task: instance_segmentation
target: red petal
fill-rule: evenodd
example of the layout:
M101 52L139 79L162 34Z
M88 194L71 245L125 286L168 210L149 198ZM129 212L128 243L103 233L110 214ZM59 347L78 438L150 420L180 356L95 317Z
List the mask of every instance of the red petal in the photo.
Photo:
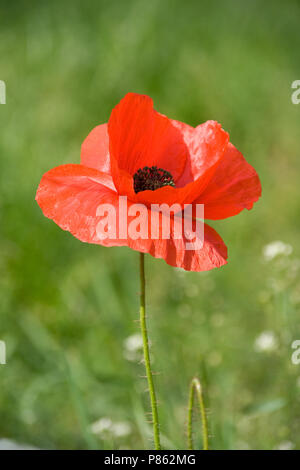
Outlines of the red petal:
M96 170L79 165L63 165L52 170L44 175L38 189L36 199L45 216L55 221L62 229L70 231L75 237L85 242L99 244L106 246L128 246L137 251L148 253L157 258L162 258L170 265L193 271L202 271L221 266L226 263L227 249L219 235L211 228L205 224L204 231L204 243L201 249L187 250L186 245L190 241L184 236L178 239L175 235L175 228L179 223L176 217L171 219L171 239L163 239L161 234L162 230L161 224L165 215L160 214L160 222L158 226L158 239L135 239L127 235L123 238L115 237L102 240L97 233L97 227L101 217L97 216L97 210L101 204L109 204L115 209L117 231L119 226L119 216L123 221L127 219L127 224L130 228L130 222L135 218L126 212L124 218L119 211L119 196L114 190L107 186L111 183L108 176ZM151 219L151 211L147 210L149 233L151 237L150 223ZM128 202L128 210L134 205Z
M187 150L180 132L173 126L171 121L166 117L156 112L153 108L153 102L148 96L128 93L113 110L109 119L108 128L110 147L111 160L116 162L112 167L112 175L119 190L119 180L120 176L118 173L119 169L132 177L137 170L146 166L157 166L171 173L175 181L179 178L184 168L187 155Z
M214 121L209 121L195 128L176 121L172 121L174 125L180 130L189 151L185 169L183 174L176 183L176 189L170 186L161 188L155 191L144 191L132 196L131 194L131 199L148 204L165 202L170 205L177 203L181 205L190 204L203 192L208 185L225 153L229 138L228 134L223 130L220 124Z
M174 267L182 268L188 271L206 271L223 266L227 263L227 250L226 246L221 238L214 229L204 223L204 239L202 248L195 250L187 250L185 245L189 242L185 237L177 239L172 236L170 240L153 240L151 245L144 243L144 240L138 240L129 244L130 247L136 250L149 253L154 257L163 259L170 265Z
M103 124L94 128L89 134L84 141L81 148L81 164L88 167L97 169L105 173L110 173L109 139L107 128L107 124Z
M225 154L212 179L206 189L201 195L196 202L204 204L204 210L205 218L210 219L223 219L237 214L246 208L249 210L261 195L261 186L259 178L253 167L246 161L241 153L231 144L229 144Z
M202 178L208 181L211 177L213 172L216 168L224 154L229 141L229 137L228 133L224 131L219 123L215 121L208 121L194 128L184 123L172 120L173 125L181 131L185 143L188 149L188 157L184 171L180 178L175 186L180 187L184 186L192 181Z
M37 191L36 199L45 216L53 220L63 229L69 231L75 236L81 240L86 242L93 243L95 239L93 221L95 217L96 210L99 204L106 202L108 195L113 192L114 185L110 176L93 169L79 165L62 165L51 170L45 174L43 176Z

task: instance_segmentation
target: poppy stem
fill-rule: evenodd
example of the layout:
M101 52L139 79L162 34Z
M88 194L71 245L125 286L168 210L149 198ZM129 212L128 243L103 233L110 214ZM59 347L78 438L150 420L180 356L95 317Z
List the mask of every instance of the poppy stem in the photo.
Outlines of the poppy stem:
M198 401L201 417L202 424L203 442L203 450L208 450L208 431L207 420L204 403L201 385L199 379L195 377L191 382L189 391L188 414L187 434L188 442L188 449L193 450L192 422L195 394Z
M154 385L153 376L151 368L148 336L146 320L145 297L145 276L144 257L144 253L140 253L140 322L143 341L143 349L146 372L149 390L151 405L153 424L154 442L156 451L161 449L159 427L157 404L156 395Z

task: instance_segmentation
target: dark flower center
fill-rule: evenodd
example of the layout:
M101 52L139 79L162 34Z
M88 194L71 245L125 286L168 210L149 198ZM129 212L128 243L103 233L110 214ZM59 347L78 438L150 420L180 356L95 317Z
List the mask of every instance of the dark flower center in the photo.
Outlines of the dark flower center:
M133 177L134 181L134 189L135 193L147 190L151 190L153 191L159 188L166 186L171 186L176 187L171 173L166 170L159 168L155 167L157 166L147 167L147 166L141 169L140 169L135 173Z

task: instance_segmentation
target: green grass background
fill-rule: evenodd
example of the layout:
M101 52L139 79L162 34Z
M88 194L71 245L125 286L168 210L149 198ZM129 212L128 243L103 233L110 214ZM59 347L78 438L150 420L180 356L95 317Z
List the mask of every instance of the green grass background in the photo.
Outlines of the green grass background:
M0 436L44 448L150 448L152 431L144 416L149 409L143 366L124 358L124 339L138 331L138 254L126 248L105 248L83 244L45 218L35 202L35 192L42 174L52 167L62 164L79 162L81 142L95 125L107 121L112 108L129 90L150 95L159 111L173 118L195 125L209 119L218 120L262 178L263 197L253 210L213 224L228 245L229 265L208 273L182 273L149 256L146 260L148 316L156 380L160 406L161 427L166 448L186 448L185 424L189 381L195 373L201 378L209 411L210 444L213 449L272 449L286 443L300 450L300 367L291 363L291 341L300 339L299 316L300 289L299 274L299 172L300 168L299 141L300 107L291 103L291 83L300 77L299 61L300 39L300 1L194 1L168 0L14 2L2 0L0 6L0 79L7 83L7 105L0 105L0 335L7 345L7 365L0 365ZM131 423L132 434L119 438L91 435L90 424L102 417ZM262 247L274 240L281 240L292 245L294 250L290 257L265 264L262 259ZM279 344L274 352L256 352L254 340L265 330L272 330ZM196 433L196 446L201 447L201 436Z

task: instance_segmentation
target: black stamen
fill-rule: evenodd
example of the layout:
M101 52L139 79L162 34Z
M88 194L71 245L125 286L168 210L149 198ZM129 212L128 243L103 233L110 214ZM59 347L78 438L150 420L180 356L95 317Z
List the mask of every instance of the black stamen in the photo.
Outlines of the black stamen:
M149 167L144 167L144 168L137 170L133 177L134 181L134 189L135 193L147 190L151 190L153 191L162 187L166 186L170 186L175 187L175 184L171 173L166 170L159 168L155 166Z

